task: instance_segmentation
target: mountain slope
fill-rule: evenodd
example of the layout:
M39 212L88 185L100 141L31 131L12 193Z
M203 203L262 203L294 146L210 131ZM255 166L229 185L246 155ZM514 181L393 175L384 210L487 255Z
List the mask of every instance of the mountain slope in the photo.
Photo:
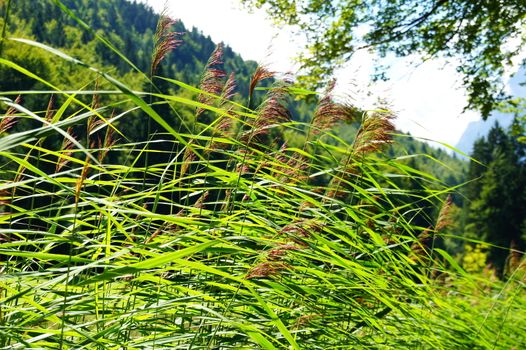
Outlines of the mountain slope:
M78 23L68 16L51 0L41 1L17 1L11 3L8 31L12 35L28 37L56 48L64 49L73 56L90 57L94 61L89 63L114 66L120 76L132 70L129 64L120 58L117 54L95 39L95 35L101 35L143 72L149 72L153 44L153 37L159 17L152 9L141 3L119 0L110 1L74 0L62 1L78 18L88 24L92 30L81 29ZM197 85L205 64L216 45L210 38L203 35L196 29L188 30L181 21L177 21L172 29L179 33L179 38L183 43L172 53L167 55L162 64L162 75L183 81L192 85ZM257 64L252 61L245 61L227 46L224 49L224 64L226 70L235 72L239 88L247 88L249 79ZM4 13L6 2L0 0L0 13Z

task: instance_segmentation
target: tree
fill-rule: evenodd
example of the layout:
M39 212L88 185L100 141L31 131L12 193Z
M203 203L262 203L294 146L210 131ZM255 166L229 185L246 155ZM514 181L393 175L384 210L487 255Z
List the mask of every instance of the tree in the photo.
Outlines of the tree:
M351 57L357 50L374 48L381 58L390 53L403 57L418 53L422 60L440 56L455 62L457 69L461 74L469 95L467 108L478 108L485 119L505 96L501 79L505 66L511 63L511 59L520 54L519 48L507 49L502 45L513 39L517 39L522 47L526 42L526 36L522 35L526 19L526 2L521 0L482 0L474 1L420 0L298 0L294 1L278 0L241 0L246 6L264 8L277 23L295 26L308 37L307 52L299 58L306 73L304 80L308 85L320 76L328 76L340 64ZM375 76L382 77L384 72L380 69ZM363 36L358 33L366 30Z
M467 185L466 194L470 201L467 214L465 231L468 237L485 240L496 246L490 249L489 257L499 272L503 271L508 251L497 247L508 248L512 245L523 249L526 242L522 236L526 214L526 178L524 152L526 147L496 124L491 130L487 137L479 140L475 143L473 157L480 160L484 165L471 161L469 174L471 182Z

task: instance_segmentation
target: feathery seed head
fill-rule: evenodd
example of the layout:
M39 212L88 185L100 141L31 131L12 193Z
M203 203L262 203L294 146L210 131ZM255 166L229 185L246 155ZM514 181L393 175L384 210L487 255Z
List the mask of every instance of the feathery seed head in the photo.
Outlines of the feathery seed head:
M16 124L17 120L14 116L16 109L13 107L9 107L6 112L4 116L0 121L0 134L1 134L7 131L11 128ZM15 104L19 104L22 102L22 98L19 94L15 100L14 102Z
M108 128L104 138L104 142L103 142L99 140L99 145L100 151L98 157L99 162L102 162L103 160L106 156L111 148L112 147L117 143L119 139L115 138L114 134L115 132L113 128L109 127Z
M55 100L55 96L56 95L52 94L48 102L48 103L45 116L45 120L50 121L51 121L53 117L55 112L54 108Z
M392 142L391 134L395 131L395 128L393 122L396 116L391 112L387 110L383 110L372 113L367 113L364 117L364 119L356 137L353 150L355 154L363 155L380 151L383 147Z
M185 150L183 157L183 164L181 165L181 169L180 176L183 177L186 173L192 162L196 158L196 154L194 152L191 147L192 143L192 141L190 141Z
M347 103L338 103L334 101L333 93L336 81L332 80L329 84L322 98L319 102L314 115L312 123L313 128L311 134L316 135L323 131L330 130L337 122L349 122L353 121L356 114L356 108Z
M287 252L292 251L300 250L302 249L298 246L294 244L288 243L290 244L283 244L276 247L270 250L268 254L268 259L271 260L279 260L283 258L287 253Z
M448 195L448 196L445 202L444 202L440 211L438 217L435 227L435 231L437 232L451 225L453 221L452 220L450 213L452 204L453 204L451 195Z
M291 267L289 265L281 262L270 261L266 261L257 265L251 269L245 278L247 279L258 278L264 278L278 275L284 270Z
M223 106L236 95L237 84L235 79L235 75L232 71L229 76L225 84L224 85L221 96L222 98L221 102L220 107Z
M221 96L225 86L224 81L226 74L222 67L223 62L222 59L224 51L223 44L221 43L216 46L207 63L199 87L204 93L199 94L198 101L204 104L211 105L217 96ZM204 112L204 109L198 108L195 115L198 116ZM233 89L232 86L226 89ZM233 84L232 80L229 84Z
M264 66L259 65L253 75L252 75L249 87L249 98L252 98L255 88L261 80L269 79L274 77L275 73L270 71Z
M194 205L194 207L200 209L204 208L205 201L206 201L209 195L209 191L207 190L201 195Z
M72 155L72 150L74 146L73 142L68 138L65 137L62 142L61 149L64 155L68 157ZM60 171L65 165L69 163L68 159L62 156L61 155L57 161L55 171L56 173ZM67 134L71 136L73 138L75 138L72 127L67 128Z
M173 20L166 15L166 7L161 14L158 21L156 31L154 37L154 48L152 56L151 73L154 74L158 67L160 63L168 53L179 46L182 42L179 37L182 33L171 31L171 27L177 22Z

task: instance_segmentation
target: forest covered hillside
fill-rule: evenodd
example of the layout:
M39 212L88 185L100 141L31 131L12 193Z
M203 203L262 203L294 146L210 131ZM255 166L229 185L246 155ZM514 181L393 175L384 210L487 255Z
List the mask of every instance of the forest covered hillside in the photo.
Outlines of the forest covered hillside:
M160 16L144 4L135 1L119 0L115 1L69 0L62 3L82 21L90 26L89 30L83 29L76 20L70 17L51 1L16 1L11 4L8 30L11 35L21 34L56 48L62 48L72 55L93 60L94 64L111 66L115 68L118 75L124 75L130 72L130 64L120 57L118 53L96 40L96 35L102 35L121 53L142 72L149 72L154 43L152 39ZM209 57L216 45L210 38L203 35L195 28L186 28L181 21L176 21L173 28L178 39L184 42L173 54L168 55L162 64L163 75L195 85L199 83L200 76ZM237 72L239 87L248 88L248 79L256 67L256 62L244 61L226 45L224 52L224 62L226 70ZM6 1L2 1L0 9L5 10Z

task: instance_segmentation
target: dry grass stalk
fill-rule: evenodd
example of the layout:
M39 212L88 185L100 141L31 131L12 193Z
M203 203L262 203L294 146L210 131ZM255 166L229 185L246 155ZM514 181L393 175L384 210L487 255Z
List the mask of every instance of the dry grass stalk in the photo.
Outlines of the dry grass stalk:
M160 15L155 34L154 39L154 48L152 56L151 73L152 77L154 75L160 63L168 53L179 46L183 42L177 38L183 33L171 31L171 27L177 22L169 18L166 14L167 9L165 8Z

